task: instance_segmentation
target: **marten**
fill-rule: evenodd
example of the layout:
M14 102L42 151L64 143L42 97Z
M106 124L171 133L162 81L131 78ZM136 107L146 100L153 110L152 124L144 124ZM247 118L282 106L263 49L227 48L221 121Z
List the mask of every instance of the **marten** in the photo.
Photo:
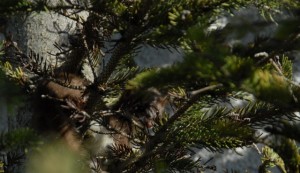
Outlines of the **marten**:
M88 154L85 152L90 152L91 155L100 155L106 157L109 152L109 148L117 147L126 148L132 148L130 136L134 136L133 119L134 119L140 123L140 128L146 130L148 135L154 135L153 132L149 131L155 123L156 119L162 116L167 101L166 97L163 97L157 90L152 88L140 93L137 93L128 91L121 97L118 103L111 108L112 112L121 113L122 115L113 114L113 115L101 117L107 126L93 121L89 123L90 127L89 128L92 133L92 139L84 142L88 145L82 145L82 139L76 127L75 121L70 118L78 113L78 117L85 116L80 113L84 112L89 94L87 92L86 87L90 84L83 78L73 74L66 74L62 73L51 78L43 79L38 85L34 100L35 104L34 121L34 126L41 134L46 136L51 139L60 139L72 150L81 154ZM103 163L100 163L102 169L113 170L118 169L113 165L106 165L104 161Z
M82 141L75 126L75 121L70 118L76 113L80 114L80 111L84 112L89 94L85 91L89 83L83 78L73 74L66 74L62 73L51 78L43 79L38 85L34 100L34 107L33 126L40 134L44 135L48 138L61 139L73 150L83 152ZM128 120L118 116L110 116L104 118L108 125L113 129L122 131L126 134L130 135L130 125ZM129 139L125 136L117 133L113 135L113 145L124 145L129 146ZM106 144L102 150L106 150L108 146ZM101 124L98 128L105 129ZM99 138L98 140L104 140L104 138ZM92 129L94 125L91 123ZM85 115L79 115L80 117ZM101 141L105 143L107 141Z
M80 111L84 111L84 107L85 107L88 96L85 92L85 88L89 83L83 78L73 74L66 74L62 73L50 78L44 79L39 82L34 98L34 102L33 127L40 133L49 137L56 139L62 139L72 150L77 151L81 151L81 140L78 134L74 125L74 121L71 120L71 116L75 114L80 114Z

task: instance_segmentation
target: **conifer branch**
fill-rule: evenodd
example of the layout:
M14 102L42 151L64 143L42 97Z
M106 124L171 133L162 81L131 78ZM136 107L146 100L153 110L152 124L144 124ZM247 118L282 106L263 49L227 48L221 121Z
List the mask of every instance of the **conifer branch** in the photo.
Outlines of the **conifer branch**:
M96 78L94 82L90 87L90 92L91 92L89 100L87 104L87 109L91 110L89 111L94 111L95 108L94 108L97 103L99 103L99 95L102 92L97 89L94 88L98 88L100 86L104 86L104 88L113 72L115 71L117 66L121 59L131 52L136 45L134 40L136 36L140 35L145 29L142 24L142 21L138 21L140 22L135 25L128 24L127 29L125 32L116 44L117 44L113 51L112 55L109 60L107 64L104 68L101 74ZM153 2L151 0L147 0L149 1L144 2L142 7L141 8L138 13L138 17L142 19L143 19L147 12Z
M159 136L165 133L168 127L170 127L173 123L179 119L182 114L190 108L199 98L200 94L202 94L209 91L219 88L223 86L223 84L217 84L215 85L211 85L198 90L195 93L186 104L185 104L177 110L177 112L163 125L152 140L150 141L148 147L147 145L146 149L153 149L153 148L158 141L156 141L161 139L161 138L155 136ZM155 139L156 138L158 139Z
M83 147L91 148L88 154L95 163L95 171L120 172L143 172L161 168L167 172L187 172L198 168L194 164L202 164L198 160L194 162L191 157L185 155L189 147L204 148L212 152L219 151L223 148L233 148L247 145L256 141L255 130L271 126L268 130L272 133L299 140L292 132L297 130L284 123L299 120L294 113L298 108L297 104L300 94L300 85L292 81L292 61L283 58L282 65L268 55L254 67L251 59L243 59L254 54L254 60L260 60L261 52L270 52L273 56L288 50L294 50L298 45L298 25L286 25L299 20L299 15L290 21L285 19L278 24L293 28L287 32L285 30L255 43L243 46L233 43L230 47L234 51L228 51L226 45L231 34L233 27L239 27L230 20L225 28L220 28L208 35L205 31L217 17L223 17L225 11L230 12L253 3L253 1L223 0L212 1L184 0L146 0L142 1L122 0L111 1L99 0L65 0L58 2L18 0L12 3L8 0L4 0L0 5L0 14L25 13L44 11L57 14L61 17L66 17L79 24L74 34L69 36L70 49L62 49L58 44L54 45L60 52L51 56L67 55L67 59L62 59L63 65L50 65L47 60L34 53L26 55L14 45L4 44L15 50L13 56L3 57L2 61L10 59L32 76L24 86L35 84L32 90L36 113L44 117L37 119L39 124L46 123L45 130L66 138L66 144L72 143L77 144L83 142ZM164 68L159 71L152 70L142 73L127 60L134 57L142 44L147 44L161 48L175 47L180 45L192 51L183 61L168 68ZM0 146L7 147L15 145L17 149L24 146L30 146L31 131L24 130L9 136L0 133ZM151 87L159 89L181 88L173 92L181 96L171 103L179 107L172 116L161 113L167 108L164 95L159 93L152 99L153 91L149 94L143 90ZM62 78L58 74L70 74L83 79L80 75L83 62L86 57L92 69L93 83L78 84L67 76ZM279 2L273 0L254 3L264 13L272 15L271 12L281 6ZM238 98L250 104L242 107L218 107L217 104L229 98ZM242 92L247 89L255 96L255 104L241 95L233 96L223 92ZM110 56L105 66L100 60L103 56L101 49L107 49L105 42L116 43L109 51ZM78 140L70 138L60 124L66 124L68 129L72 128L71 134L78 134ZM6 67L14 78L21 76L22 70ZM45 83L50 83L63 89L58 94L56 88L43 87ZM126 144L121 146L114 136L122 137ZM112 142L103 139L103 135L113 135ZM58 118L62 123L51 120L47 117L67 117L62 119ZM270 26L268 22L252 24L265 27ZM87 19L80 17L80 12L88 12ZM112 39L114 33L121 34L121 39ZM184 92L198 86L204 87L190 92ZM162 160L164 165L156 167L157 160ZM102 65L100 75L94 69ZM221 83L207 86L207 84L217 81ZM208 112L204 109L214 105ZM253 29L254 35L261 35ZM88 140L79 140L85 138L86 131ZM127 83L125 92L123 83ZM154 135L145 132L151 130ZM262 70L260 64L266 65Z
M152 0L147 0L142 3L142 6L137 13L136 17L137 17L142 20L140 21L135 25L128 25L127 29L120 40L119 41L116 46L109 61L103 70L101 74L96 80L95 84L96 86L105 84L106 83L118 64L121 59L126 55L130 53L135 46L134 42L134 38L142 33L145 29L142 24L144 17L147 13L153 2Z
M180 108L178 110L159 130L153 138L147 143L145 148L146 150L143 156L142 156L137 160L130 164L134 167L129 171L131 173L138 172L140 168L144 167L151 158L161 151L166 149L164 147L160 147L157 149L154 148L161 142L161 139L164 139L164 135L166 135L168 128L184 114L184 112L188 110L192 104L194 104L199 98L200 94L219 88L223 86L223 84L218 84L214 85L211 85L198 90L195 93L186 104L185 104Z
M300 85L293 81L285 77L282 71L278 65L273 61L275 60L269 59L269 61L270 61L272 65L280 75L281 76L289 83L295 86L300 88Z
M131 51L131 47L133 39L136 35L141 29L138 27L130 26L124 35L117 44L109 61L103 70L101 74L98 78L96 78L95 84L96 86L105 84L106 83L118 64L121 59Z

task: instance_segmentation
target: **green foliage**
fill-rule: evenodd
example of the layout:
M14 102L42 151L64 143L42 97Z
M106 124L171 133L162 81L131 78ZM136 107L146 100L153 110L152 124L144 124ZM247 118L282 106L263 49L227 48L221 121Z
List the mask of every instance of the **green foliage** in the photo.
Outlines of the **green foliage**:
M258 33L262 24L267 26L272 22L276 22L274 16L285 10L299 10L299 2L291 1L264 0L252 1L230 0L147 0L143 1L119 0L92 0L90 4L62 1L57 5L52 5L46 1L5 1L0 2L0 14L10 14L18 12L49 10L71 18L63 12L75 10L90 12L86 21L82 22L77 17L76 21L83 26L79 47L74 48L77 52L76 56L80 62L87 57L96 57L93 63L98 62L101 48L105 48L104 41L109 41L115 43L114 47L107 52L112 55L99 74L91 85L85 86L81 93L90 98L76 97L74 101L71 93L62 98L42 97L51 101L59 113L53 117L71 112L70 120L79 133L80 138L87 145L98 140L95 136L100 135L129 140L133 145L117 145L118 141L109 147L109 151L88 154L101 168L118 172L143 172L147 171L164 172L187 172L194 169L206 171L207 167L186 154L191 147L204 148L210 151L219 151L247 146L262 139L256 135L257 129L262 129L266 126L277 126L283 128L267 128L271 133L288 137L284 146L273 147L277 154L269 146L263 149L262 165L259 169L260 172L267 172L269 167L277 166L283 173L295 169L299 163L299 152L293 140L300 140L296 135L288 135L288 122L297 120L295 111L299 111L300 87L292 80L292 61L286 56L289 51L298 49L299 17L296 13L294 17L279 21L275 34L262 38ZM28 163L27 172L87 172L85 160L67 149L59 143L47 145L31 155ZM182 49L184 53L184 60L166 68L156 68L140 70L132 60L143 43L154 47ZM258 8L265 21L255 29L252 23L247 23L236 28L230 23L224 28L211 31L206 30L219 16L230 14L235 16L236 11L250 6ZM24 128L1 134L1 147L7 150L32 146L36 140L35 135L30 129ZM0 66L4 75L22 87L27 88L29 77L26 73L26 64L16 68L7 62L1 62ZM257 38L248 44L228 44L228 37L232 31L237 34L239 39L246 35L250 29ZM240 99L248 104L241 107L224 106L219 102L226 103L231 99ZM174 115L169 115L160 108L168 105L174 108ZM91 122L97 122L103 131L98 132L91 128ZM39 78L50 81L53 77L36 74ZM0 80L1 92L6 93L4 80ZM114 33L118 33L121 37L117 39L111 38ZM63 86L64 90L74 92L74 89ZM66 67L55 70L68 72ZM48 93L51 94L58 92L58 88ZM111 119L116 120L116 124L110 124ZM285 156L282 148L288 151ZM91 139L86 140L88 132ZM254 97L248 100L249 94ZM39 80L35 83L39 88ZM122 132L124 127L129 129ZM152 135L149 129L154 130ZM85 117L79 120L80 116Z
M252 142L252 141L248 139L253 139L254 135L254 131L246 126L240 126L232 120L229 114L231 112L223 108L217 108L213 110L206 112L201 109L201 107L194 105L177 121L172 125L170 132L170 136L167 137L167 140L172 140L177 145L190 146L195 146L207 148L214 151L219 149L226 148L233 148L240 147ZM177 134L175 137L171 134Z
M10 131L6 133L2 133L0 136L0 143L1 149L7 152L22 148L27 150L32 146L36 144L38 138L36 134L32 129L26 128L21 128Z
M284 163L284 167L287 172L299 172L300 157L299 152L299 147L298 147L296 142L293 140L289 138L286 138L284 134L280 134L282 135L276 135L271 143L268 144L280 157L283 161ZM279 167L277 164L275 165ZM291 133L291 130L290 132L287 133ZM283 164L281 163L280 163L281 165Z
M261 128L267 125L272 125L276 126L282 119L293 120L297 119L294 110L289 109L285 108L280 108L273 104L261 101L252 102L250 101L247 105L242 108L236 108L231 111L234 113L236 119L240 120L244 124L250 125L251 126L255 128Z
M19 10L22 10L31 11L30 6L33 4L30 1L26 0L4 0L0 2L0 13L3 14L9 13L13 13Z
M292 66L292 61L290 60L289 59L287 56L283 56L282 61L282 70L283 74L287 79L292 80L293 69Z
M0 67L3 72L4 72L6 76L10 77L10 78L15 80L19 82L20 83L21 83L23 78L24 78L24 74L21 68L19 67L18 67L14 69L13 69L12 65L8 62L5 62L3 65L1 62Z
M277 147L278 152L284 160L286 164L287 169L291 172L295 172L299 171L300 157L299 152L299 148L295 142L295 141L288 139L283 139L281 144L283 145Z
M205 34L201 25L190 29L189 34L189 38L194 40L193 45L196 49L204 53L195 52L191 53L187 53L187 55L182 63L175 64L174 66L157 70L147 71L138 75L133 79L128 82L127 88L130 89L146 88L150 86L154 86L158 87L172 85L180 85L184 83L196 82L205 83L212 83L223 82L230 86L240 85L241 81L252 74L254 70L253 67L253 61L249 58L244 58L238 57L234 55L230 55L227 49L219 43L216 42L218 41L214 36L206 35Z
M21 69L13 70L9 63L5 63L4 67L3 65L2 67L2 63L0 63L0 96L8 102L8 109L10 112L14 110L16 106L16 105L20 105L22 102L25 94L21 93L19 86L22 81L22 78L23 74ZM11 77L13 78L8 78Z
M259 168L259 173L266 173L271 172L266 169L271 168L273 167L276 166L284 173L287 173L286 169L285 171L285 166L284 162L280 156L270 148L267 146L266 146L262 148L262 164Z
M254 94L261 99L273 102L277 104L281 104L283 106L288 106L293 102L293 98L288 89L289 88L289 84L283 77L273 73L273 74L268 71L257 70L250 79L246 80L244 84L244 88Z

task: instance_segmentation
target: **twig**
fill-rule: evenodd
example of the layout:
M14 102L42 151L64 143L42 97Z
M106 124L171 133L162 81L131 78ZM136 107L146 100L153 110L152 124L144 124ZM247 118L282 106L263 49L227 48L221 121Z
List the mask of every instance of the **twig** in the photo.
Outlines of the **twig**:
M289 83L300 88L300 85L293 81L285 77L282 71L274 61L275 60L270 59L270 61L271 63L281 76Z
M293 81L285 77L282 71L274 61L275 60L271 59L269 60L274 67L280 75L280 76L284 78L284 80L285 80L292 85L296 86L300 88L300 85ZM296 96L295 96L291 87L289 87L289 90L295 102L298 103L298 100Z
M223 86L223 84L215 84L217 85L213 85L205 87L201 89L195 91L194 96L193 94L189 101L181 107L178 110L162 127L158 132L158 133L163 132L174 122L196 101L198 100L200 94L205 92L213 90L219 88Z
M157 149L154 148L161 142L161 141L164 137L168 128L169 127L177 120L178 120L185 111L194 103L199 99L200 94L219 88L223 86L223 84L215 84L217 85L213 85L205 87L196 91L195 93L186 104L179 108L177 112L162 126L156 134L146 145L144 155L142 156L128 166L133 166L133 168L129 171L127 171L131 173L138 172L139 167L140 169L145 164L147 164L147 161L152 157L158 152L164 150L165 150L164 146Z
M120 40L117 44L114 50L110 59L100 75L95 81L95 85L99 85L104 84L106 83L118 64L121 59L127 54L130 53L132 43L131 45L131 43L133 39L140 31L141 30L140 27L132 26L130 26L127 31Z

